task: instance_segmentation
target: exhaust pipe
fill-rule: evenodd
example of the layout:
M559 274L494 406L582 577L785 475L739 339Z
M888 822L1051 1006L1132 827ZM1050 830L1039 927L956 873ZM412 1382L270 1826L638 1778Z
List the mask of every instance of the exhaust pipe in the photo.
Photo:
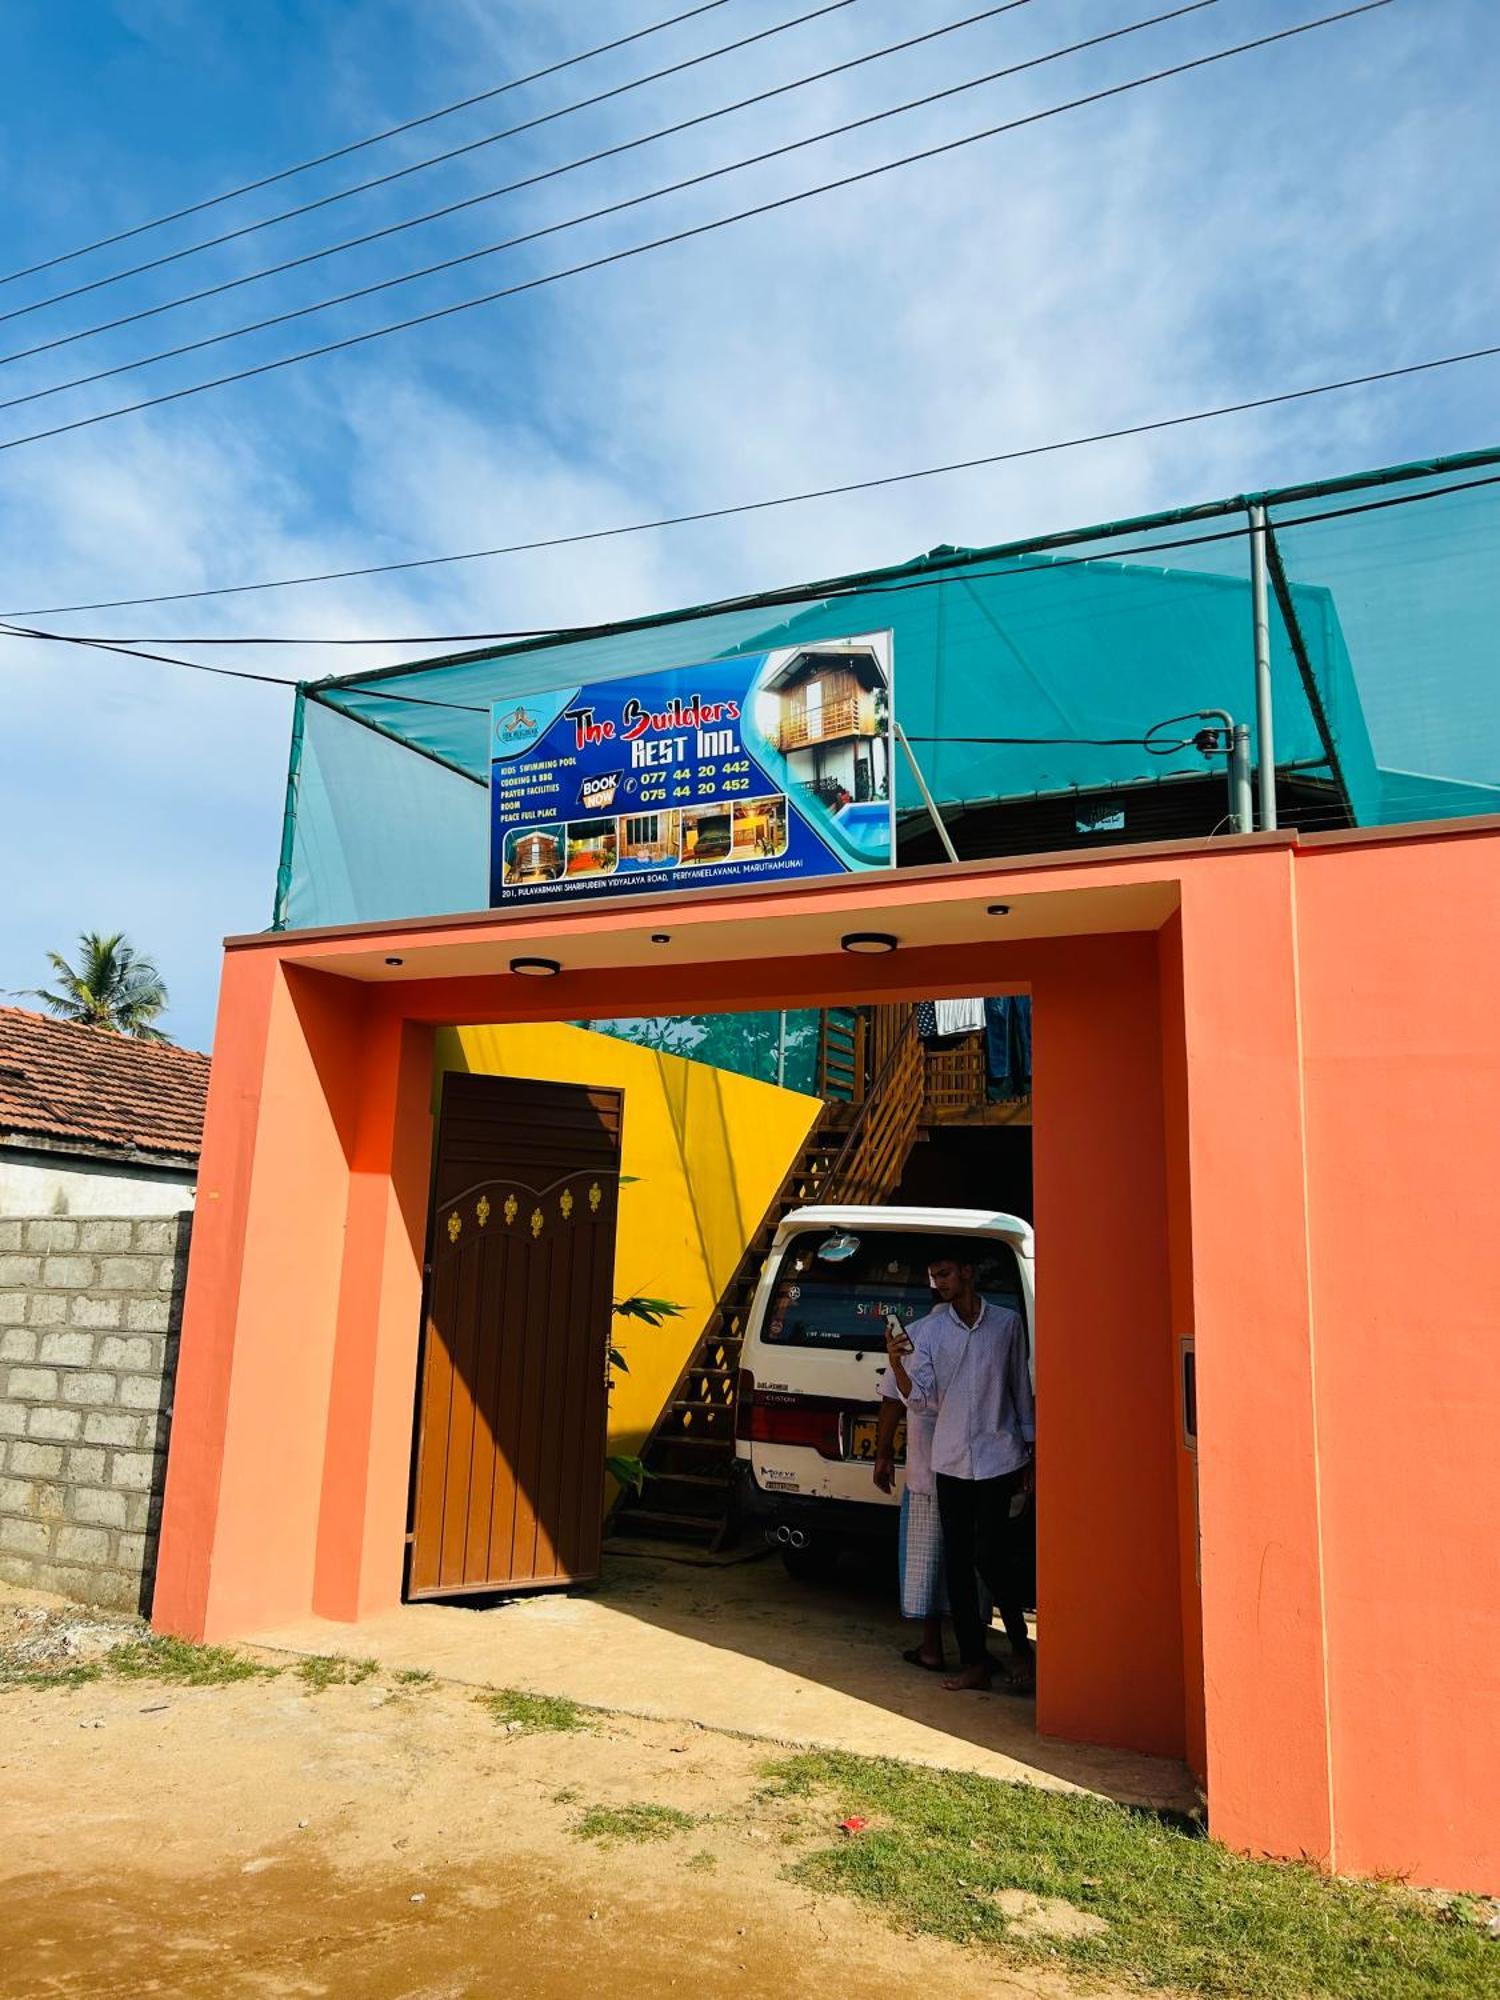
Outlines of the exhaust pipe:
M797 1529L787 1530L787 1538L790 1546L794 1549L801 1549L807 1545L808 1537L804 1531Z

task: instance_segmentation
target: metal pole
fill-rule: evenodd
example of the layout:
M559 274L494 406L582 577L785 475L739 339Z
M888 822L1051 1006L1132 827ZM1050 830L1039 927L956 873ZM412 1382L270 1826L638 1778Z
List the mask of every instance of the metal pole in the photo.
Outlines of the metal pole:
M960 858L943 821L903 728L897 721L894 725L894 731L904 751L928 814L949 860L956 863Z
M1250 833L1254 827L1250 751L1250 732L1247 723L1235 723L1232 729L1232 743L1229 767L1230 779L1231 809L1235 832Z
M785 1009L779 1011L778 1037L776 1067L776 1082L779 1087L784 1087L785 1080L787 1022L787 1014Z
M1275 751L1271 672L1266 525L1266 509L1260 502L1249 505L1252 602L1253 611L1259 806L1261 830L1277 829Z

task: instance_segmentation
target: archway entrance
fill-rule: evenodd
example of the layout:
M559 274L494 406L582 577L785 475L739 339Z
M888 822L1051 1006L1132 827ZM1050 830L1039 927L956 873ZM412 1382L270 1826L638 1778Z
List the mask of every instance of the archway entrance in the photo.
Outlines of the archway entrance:
M1169 1242L1168 1110L1163 1093L1163 964L1170 966L1179 885L1137 858L1096 869L1036 868L1026 886L978 867L748 894L709 894L671 910L645 905L257 939L230 950L216 1091L233 1091L236 1066L257 1108L246 1181L216 1213L196 1270L189 1312L224 1317L233 1382L186 1358L179 1393L180 1465L173 1463L157 1616L164 1623L216 1632L264 1628L310 1609L345 1619L398 1600L431 1146L431 1043L438 1024L902 1000L1029 986L1036 997L1038 1287L1049 1325L1038 1390L1046 1416L1040 1470L1039 1615L1049 1639L1037 1724L1044 1733L1190 1758L1199 1728L1194 1577L1179 1436ZM274 1491L264 1491L264 1459L244 1449L262 1397L275 1408L286 1451ZM875 960L839 951L844 932L868 926L872 909L900 948ZM186 1497L211 1460L218 1480L211 1520L193 1521ZM564 968L553 980L515 978L511 959L546 956ZM236 1280L211 1288L210 1270L228 1256Z

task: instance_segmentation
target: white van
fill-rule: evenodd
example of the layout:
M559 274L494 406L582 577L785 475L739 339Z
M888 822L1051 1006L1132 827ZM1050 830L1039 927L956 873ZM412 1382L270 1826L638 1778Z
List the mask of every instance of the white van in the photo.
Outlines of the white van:
M1033 1304L1033 1231L1014 1215L979 1210L916 1207L832 1205L795 1209L777 1230L754 1297L742 1352L737 1411L736 1482L740 1525L778 1545L794 1575L824 1572L845 1547L893 1542L901 1480L890 1497L879 1492L872 1478L889 1314L907 1323L933 1310L926 1270L944 1246L960 1242L970 1246L979 1293L1022 1314L1030 1348Z

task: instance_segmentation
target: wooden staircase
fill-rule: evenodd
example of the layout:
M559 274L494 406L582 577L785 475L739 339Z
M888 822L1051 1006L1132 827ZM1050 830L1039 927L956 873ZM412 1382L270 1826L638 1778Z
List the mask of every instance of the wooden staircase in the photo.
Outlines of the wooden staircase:
M910 1007L876 1009L869 1024L859 1023L858 1068L851 1048L850 1076L870 1077L857 1105L839 1097L826 1102L716 1304L641 1455L648 1476L642 1495L624 1494L610 1522L613 1537L676 1540L718 1550L732 1537L731 1501L736 1397L742 1340L755 1290L778 1226L791 1210L815 1203L881 1203L895 1191L922 1125L924 1060Z

